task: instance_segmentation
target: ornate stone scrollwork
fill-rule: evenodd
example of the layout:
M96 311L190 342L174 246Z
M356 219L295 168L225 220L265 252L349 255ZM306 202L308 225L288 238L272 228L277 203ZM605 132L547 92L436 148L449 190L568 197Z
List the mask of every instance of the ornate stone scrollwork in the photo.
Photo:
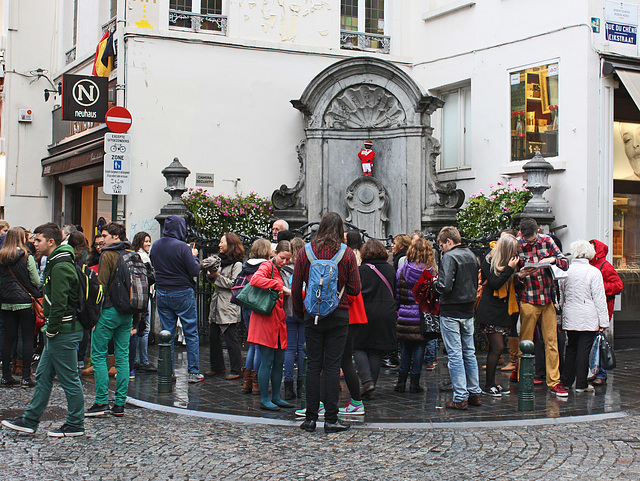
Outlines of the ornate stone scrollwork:
M304 161L306 154L306 147L304 139L298 145L296 149L299 165L300 163L298 180L293 188L289 188L284 184L272 193L271 200L275 208L279 210L288 209L298 206L300 202L299 194L304 185Z
M431 191L437 195L437 206L444 207L450 209L457 209L461 207L465 199L464 191L458 189L455 182L440 182L437 175L436 166L437 158L440 152L440 147L439 142L433 140L433 145L430 151L428 164L429 174L427 177L429 180L429 187Z
M324 115L324 127L335 129L362 128L368 129L400 127L406 125L406 114L398 99L388 91L381 87L363 84L345 89L332 100Z

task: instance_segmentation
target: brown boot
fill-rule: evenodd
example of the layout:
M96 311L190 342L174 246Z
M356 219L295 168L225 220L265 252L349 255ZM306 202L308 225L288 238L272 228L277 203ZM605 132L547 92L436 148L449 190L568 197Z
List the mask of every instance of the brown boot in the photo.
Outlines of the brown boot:
M81 371L81 375L85 376L93 376L94 374L93 364L89 360L89 364L87 368Z
M108 355L108 364L110 367L108 373L110 377L116 376L117 370L115 367L115 355Z
M519 354L519 337L509 337L509 363L500 370L505 371L512 371L516 366Z
M22 370L23 364L22 360L18 359L14 359L13 362L13 374L20 375L22 374Z
M260 395L260 392L258 380L258 374L256 371L252 371L252 391L251 391L253 395Z
M252 375L253 371L249 369L245 368L243 368L243 372L242 393L244 394L248 394L252 392Z

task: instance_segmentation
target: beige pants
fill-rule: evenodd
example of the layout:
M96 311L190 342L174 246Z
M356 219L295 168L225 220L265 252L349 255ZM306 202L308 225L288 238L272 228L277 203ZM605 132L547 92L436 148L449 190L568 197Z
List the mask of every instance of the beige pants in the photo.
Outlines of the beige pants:
M538 305L522 302L520 304L520 317L521 321L520 338L520 343L524 340L533 340L534 331L536 323L540 320L542 333L545 345L546 369L546 377L547 385L551 388L560 383L559 362L559 356L557 342L557 333L556 314L553 302L542 306Z

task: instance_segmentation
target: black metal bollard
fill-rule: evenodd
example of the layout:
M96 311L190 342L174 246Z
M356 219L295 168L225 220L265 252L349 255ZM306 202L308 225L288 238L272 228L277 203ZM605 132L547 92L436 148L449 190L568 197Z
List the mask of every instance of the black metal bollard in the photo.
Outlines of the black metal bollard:
M306 384L307 366L306 343L303 343L303 360L302 364L303 374L301 391L300 396L300 409L306 409Z
M158 393L167 393L172 392L172 388L173 384L172 380L173 370L171 352L171 341L172 335L170 331L166 330L162 330L158 337L159 341L158 372Z
M519 367L518 404L518 411L534 411L534 343L529 340L525 340L520 343L520 349L522 353L519 357L520 358Z

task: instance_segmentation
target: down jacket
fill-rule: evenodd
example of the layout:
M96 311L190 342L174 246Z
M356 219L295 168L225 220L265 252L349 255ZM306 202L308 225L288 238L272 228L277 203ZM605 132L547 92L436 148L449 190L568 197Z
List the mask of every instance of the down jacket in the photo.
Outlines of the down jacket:
M603 278L609 318L611 319L614 310L615 296L621 293L623 289L623 283L615 269L606 259L608 252L608 246L602 242L595 239L589 241L595 245L596 254L594 258L589 261L591 265L599 269Z
M562 329L569 331L595 331L609 326L609 319L602 275L598 269L590 265L588 259L577 258L572 260L565 280L561 285L562 304L563 308L562 317Z
M421 333L420 325L421 313L419 305L415 302L412 291L414 286L421 276L424 269L424 265L413 262L405 262L402 267L398 269L396 277L397 277L396 300L398 310L397 325L397 337L398 341L408 341L425 342L428 340Z
M250 319L247 341L248 343L261 345L275 349L286 349L287 345L287 338L286 315L283 306L283 295L281 295L270 315L263 315L252 311ZM251 278L250 283L252 286L264 289L273 289L280 292L284 286L284 282L279 269L272 261L262 263L257 271Z

